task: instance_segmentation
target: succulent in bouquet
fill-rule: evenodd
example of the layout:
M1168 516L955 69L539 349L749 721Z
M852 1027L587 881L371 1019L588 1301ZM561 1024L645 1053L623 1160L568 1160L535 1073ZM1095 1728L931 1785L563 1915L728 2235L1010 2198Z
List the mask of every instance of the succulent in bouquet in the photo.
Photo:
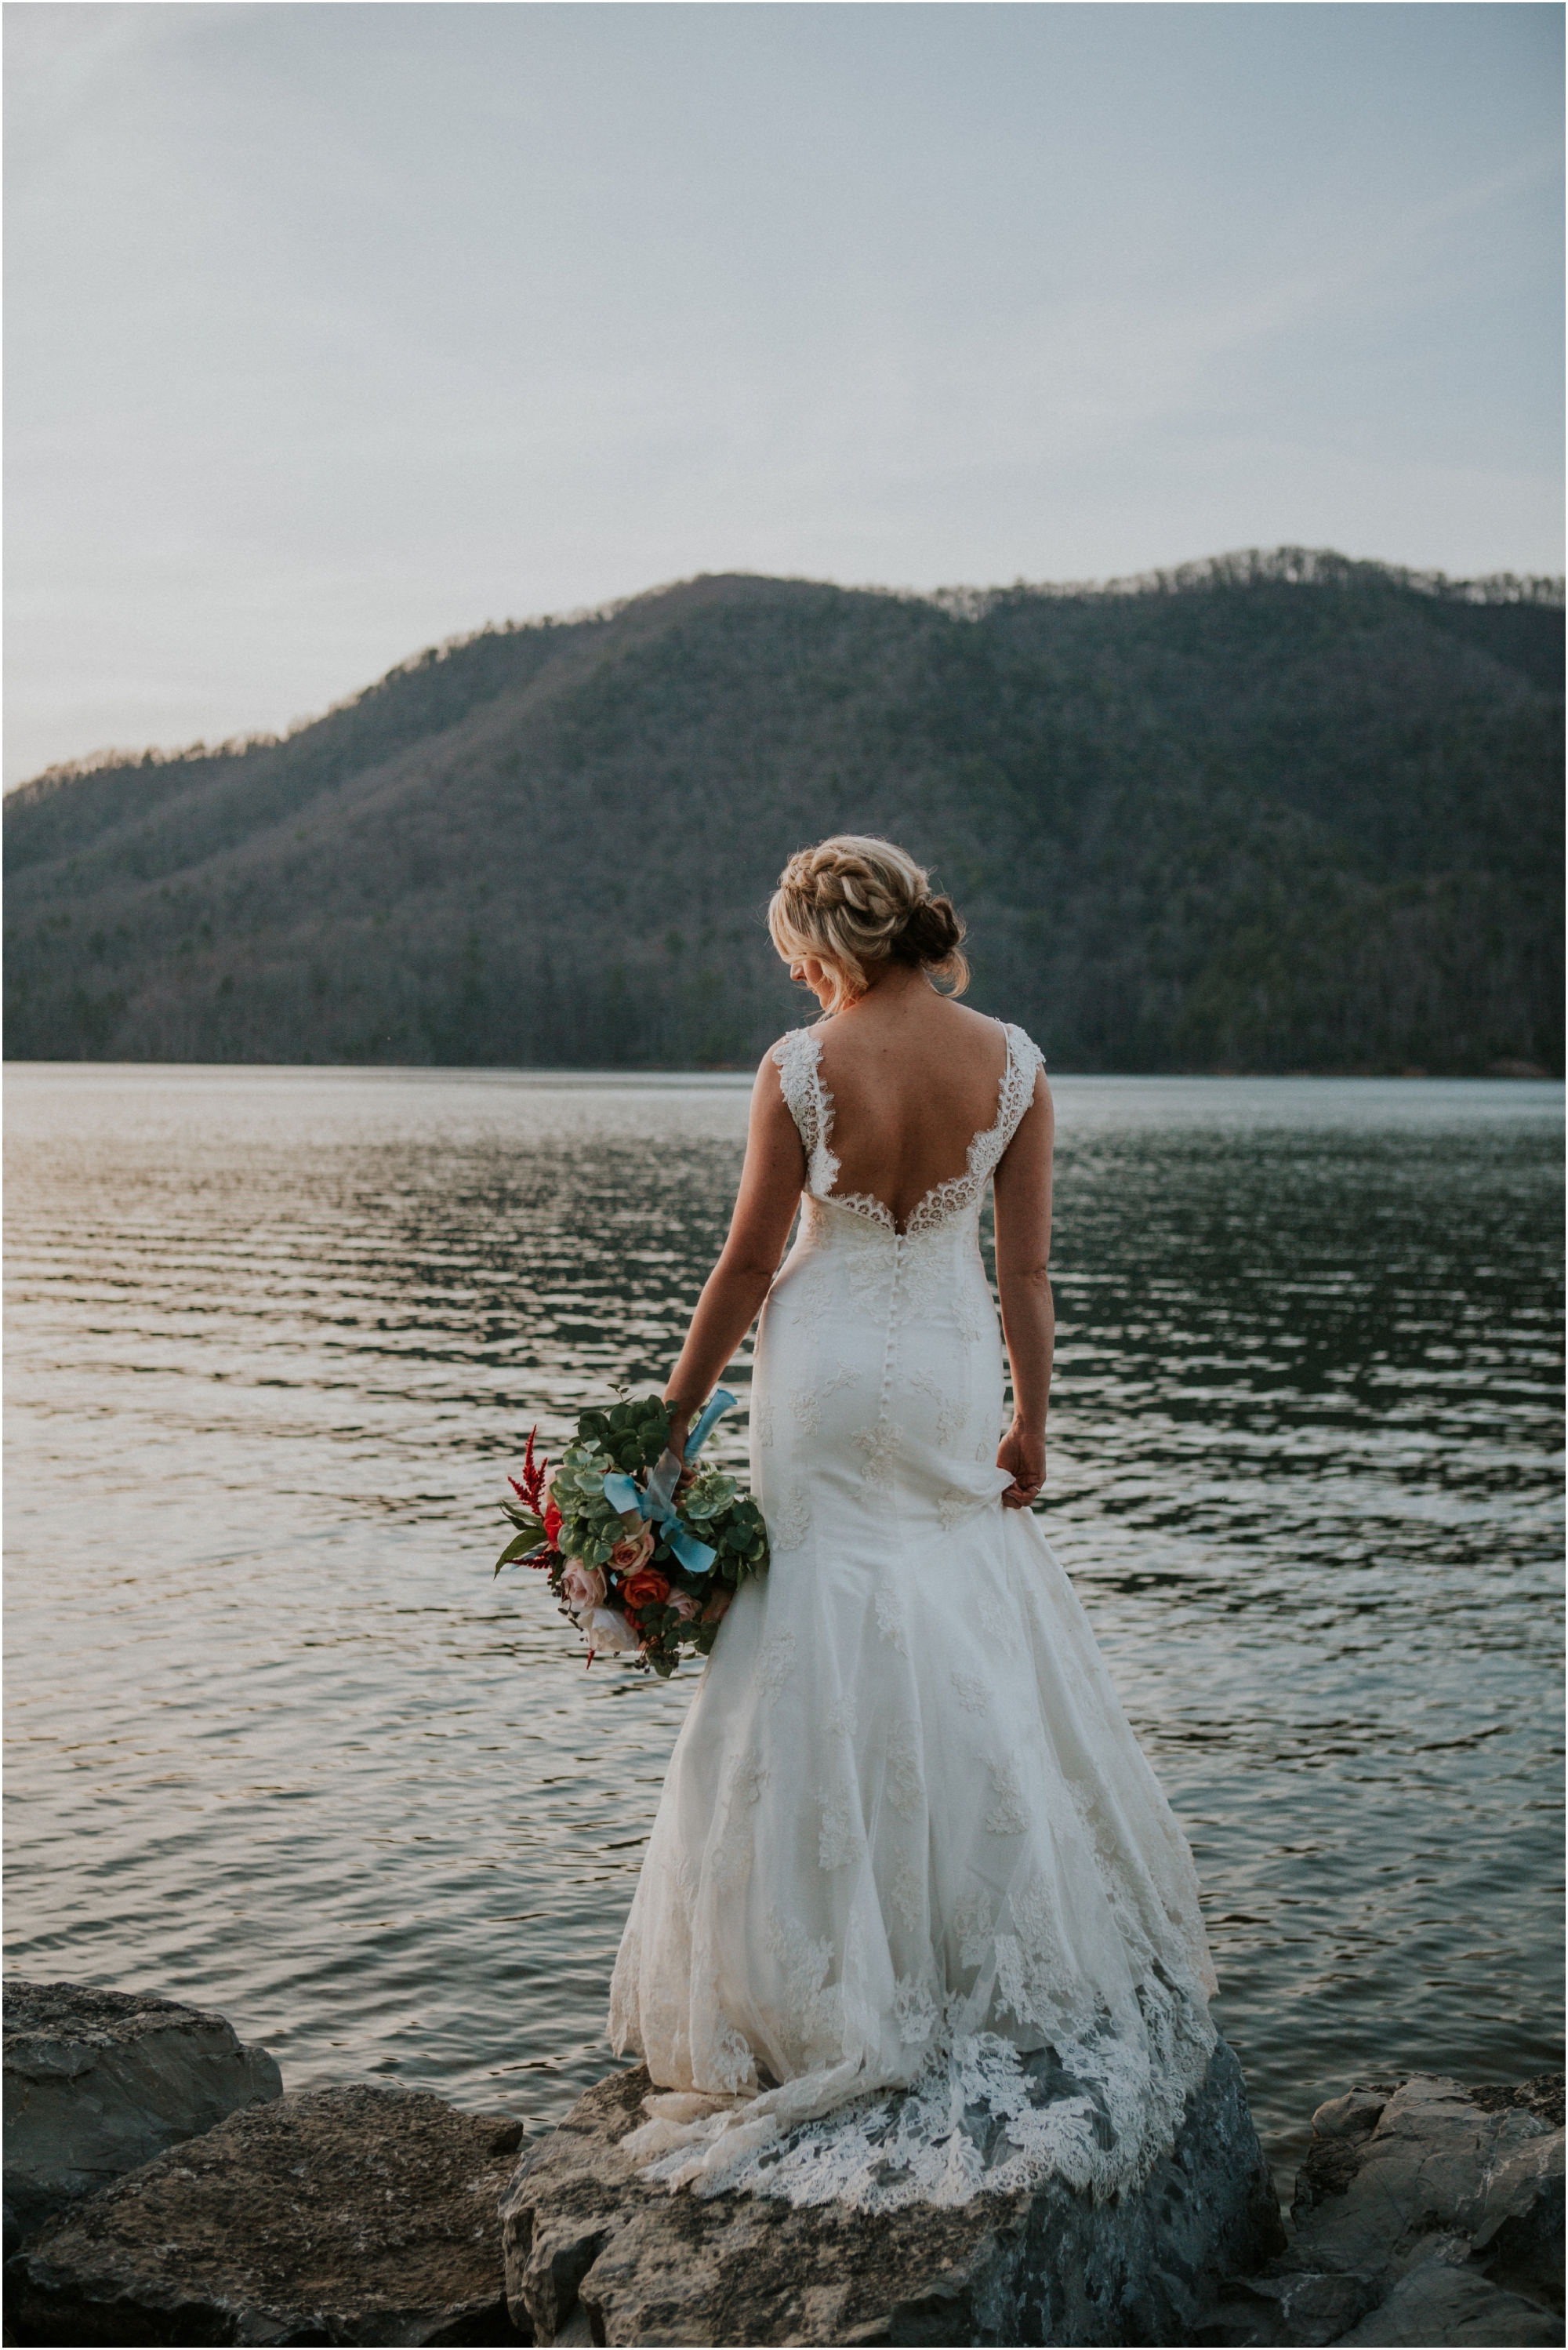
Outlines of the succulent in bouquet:
M768 1537L758 1504L724 1471L694 1466L701 1444L734 1397L719 1388L690 1433L683 1461L669 1450L670 1410L659 1399L621 1399L607 1409L585 1410L552 1475L547 1461L535 1460L536 1428L529 1435L522 1471L500 1506L515 1529L495 1566L525 1564L545 1574L563 1610L588 1641L588 1663L600 1651L624 1654L638 1667L668 1679L685 1651L707 1655L740 1582L768 1565Z

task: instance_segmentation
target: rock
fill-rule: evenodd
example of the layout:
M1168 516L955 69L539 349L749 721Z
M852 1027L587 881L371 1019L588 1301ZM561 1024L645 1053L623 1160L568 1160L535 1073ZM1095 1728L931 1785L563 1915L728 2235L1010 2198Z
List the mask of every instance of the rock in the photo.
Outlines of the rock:
M497 2200L513 2170L523 2126L505 2116L462 2114L431 2094L351 2086L294 2094L244 2111L158 2158L56 2221L36 2243L6 2262L8 2340L26 2343L114 2345L159 2343L421 2345L516 2343L504 2302Z
M1551 2313L1511 2293L1499 2289L1469 2264L1468 2249L1460 2239L1454 2251L1451 2239L1396 2283L1379 2307L1339 2340L1348 2345L1406 2345L1406 2350L1436 2350L1436 2345L1498 2345L1498 2350L1526 2350L1527 2345L1562 2344L1563 2327Z
M1501 2272L1515 2244L1521 2269L1499 2274L1501 2283L1523 2285L1532 2269L1544 2270L1552 2247L1562 2242L1563 2132L1526 2105L1480 2102L1458 2081L1418 2074L1393 2093L1364 2136L1315 2140L1303 2165L1295 2208L1300 2266L1320 2270L1381 2272L1436 2231L1451 2232Z
M1471 2249L1491 2275L1515 2287L1561 2300L1564 2261L1564 2133L1561 2126L1520 2146L1511 2137L1505 2122L1491 2149L1480 2223L1472 2235Z
M1323 2140L1342 2139L1357 2140L1372 2132L1396 2085L1391 2084L1385 2089L1358 2088L1320 2106L1313 2116L1312 2124L1314 2137Z
M832 2203L802 2209L769 2196L727 2193L704 2200L646 2185L617 2144L639 2120L649 2081L643 2066L600 2082L523 2166L502 2205L508 2301L514 2318L543 2345L590 2341L607 2345L1163 2344L1187 2341L1222 2273L1252 2265L1284 2238L1233 2054L1220 2043L1169 2155L1138 2192L1099 2206L1054 2180L1031 2192L986 2193L953 2209L923 2204L871 2215Z
M4 1985L4 2099L6 2251L12 2251L55 2214L239 2109L280 2096L283 2084L277 2064L262 2047L242 2044L223 2017L155 1996L7 1978Z
M1293 2210L1297 2217L1327 2197L1345 2193L1359 2169L1366 2138L1371 2134L1397 2084L1377 2088L1360 2087L1319 2106L1312 2117L1313 2141L1297 2177Z
M1563 2127L1565 2120L1565 2075L1560 2074L1539 2075L1515 2085L1472 2085L1467 2093L1481 2110L1488 2112L1506 2110L1513 2106L1530 2111L1554 2127Z
M1249 2279L1225 2306L1212 2314L1198 2338L1202 2342L1329 2344L1343 2339L1348 2329L1376 2306L1380 2296L1374 2280L1352 2273L1324 2274L1286 2271L1282 2274Z
M1297 2234L1287 2254L1248 2280L1215 2312L1198 2339L1212 2345L1411 2345L1428 2350L1452 2344L1524 2345L1563 2344L1563 2146L1562 2076L1547 2076L1512 2087L1468 2088L1455 2080L1419 2074L1397 2085L1364 2086L1319 2107L1293 2209Z

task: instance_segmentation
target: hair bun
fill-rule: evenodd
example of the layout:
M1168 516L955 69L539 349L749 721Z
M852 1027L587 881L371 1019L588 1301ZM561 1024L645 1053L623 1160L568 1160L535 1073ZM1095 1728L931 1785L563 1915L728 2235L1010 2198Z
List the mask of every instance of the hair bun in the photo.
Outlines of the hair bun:
M900 958L926 964L942 964L962 942L965 927L947 895L928 896L911 910L900 931L894 951Z

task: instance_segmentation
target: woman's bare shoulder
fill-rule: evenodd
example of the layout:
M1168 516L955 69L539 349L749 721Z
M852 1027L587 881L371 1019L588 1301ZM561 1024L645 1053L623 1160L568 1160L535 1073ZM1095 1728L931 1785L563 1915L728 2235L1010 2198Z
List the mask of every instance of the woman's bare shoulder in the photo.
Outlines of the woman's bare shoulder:
M933 1043L940 1038L945 1050L955 1050L963 1056L978 1056L978 1066L997 1072L1005 1066L1009 1047L1006 1024L947 997L936 997L924 1026L924 1034Z
M950 997L939 997L938 1001L944 1014L976 1039L982 1034L998 1040L1006 1035L1006 1024L993 1016L982 1014Z
M1013 1040L1021 1037L1035 1056L1040 1085L1044 1086L1045 1057L1026 1030L1017 1024L978 1013L966 1006L952 1003L950 999L945 1001L944 1009L966 1028L970 1042L978 1045L982 1035L990 1038L996 1049L1011 1049ZM948 1032L957 1036L964 1032L955 1027ZM1049 1087L1045 1085L1045 1095L1049 1099Z

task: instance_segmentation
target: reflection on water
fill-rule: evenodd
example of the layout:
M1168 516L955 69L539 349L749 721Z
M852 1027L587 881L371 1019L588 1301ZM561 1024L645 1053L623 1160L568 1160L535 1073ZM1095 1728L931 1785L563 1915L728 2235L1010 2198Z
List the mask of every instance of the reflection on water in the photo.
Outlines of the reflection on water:
M528 1079L502 1074L13 1067L10 1073L10 1967L197 1997L278 2053L290 2079L387 2074L545 2121L606 2068L600 2025L609 1966L670 1747L692 1688L583 1666L537 1583L488 1575L503 1529L489 1507L531 1419L556 1437L582 1399L662 1376L723 1228L744 1135L744 1083ZM1311 2106L1362 2070L1424 2066L1500 2079L1542 2069L1558 2049L1556 1747L1559 1088L1473 1083L1066 1079L1058 1085L1060 1384L1054 1409L1049 1523L1198 1856L1230 2033L1276 2156L1288 2165Z

